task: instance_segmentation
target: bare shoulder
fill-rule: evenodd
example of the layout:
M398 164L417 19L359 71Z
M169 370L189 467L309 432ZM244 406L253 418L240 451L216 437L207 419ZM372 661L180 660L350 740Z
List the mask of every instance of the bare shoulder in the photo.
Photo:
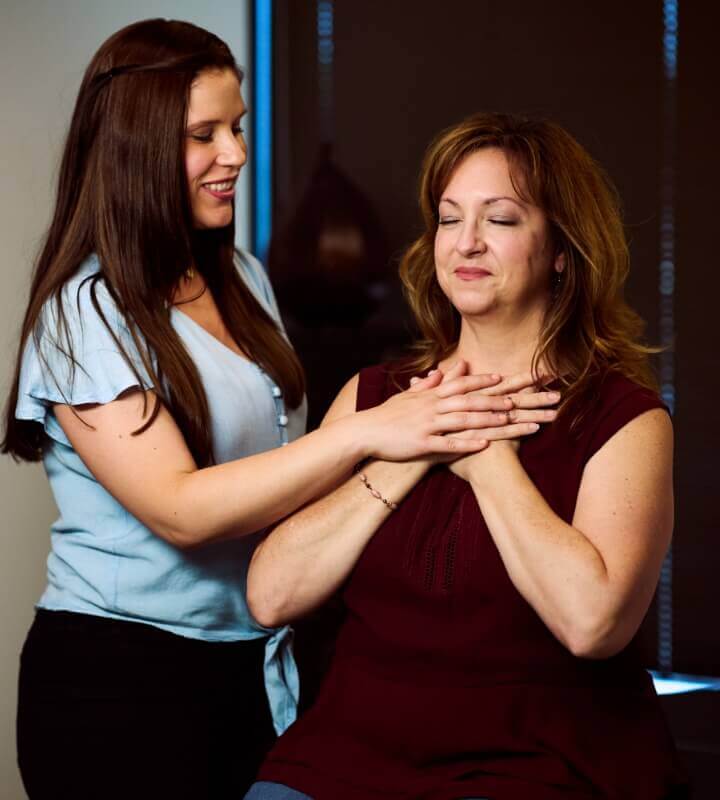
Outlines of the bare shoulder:
M359 374L355 374L342 388L338 393L323 419L321 425L325 425L355 412L356 411L357 395L359 380Z
M654 465L658 467L672 459L673 443L673 427L669 414L663 408L655 408L646 411L631 419L604 443L588 462L585 470L590 472L601 465L610 464L620 459L626 463L643 462L652 469L652 460L660 460Z
M672 528L673 506L673 486L672 473L673 451L672 425L668 414L664 409L656 408L641 413L618 430L588 461L581 480L575 512L574 524L581 530L605 553L603 546L609 545L624 553L632 541L639 549L648 548L651 542L660 556L667 545Z

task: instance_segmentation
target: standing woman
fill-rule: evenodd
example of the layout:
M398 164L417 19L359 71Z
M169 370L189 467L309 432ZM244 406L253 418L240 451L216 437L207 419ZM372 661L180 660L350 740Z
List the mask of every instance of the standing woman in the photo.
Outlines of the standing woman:
M478 391L498 383L498 378L437 374L375 409L349 415L303 438L305 412L302 368L283 334L272 293L259 262L234 250L234 185L246 160L241 74L227 46L215 36L183 21L147 20L122 29L101 46L84 75L64 152L53 219L35 270L8 407L2 451L26 461L43 460L60 513L52 528L47 584L21 658L18 721L19 763L29 798L242 797L266 748L296 715L297 679L287 628L264 628L251 617L245 601L245 575L260 530L335 486L363 458L407 459L435 452L473 453L481 446L471 438L440 435L488 424L509 401Z

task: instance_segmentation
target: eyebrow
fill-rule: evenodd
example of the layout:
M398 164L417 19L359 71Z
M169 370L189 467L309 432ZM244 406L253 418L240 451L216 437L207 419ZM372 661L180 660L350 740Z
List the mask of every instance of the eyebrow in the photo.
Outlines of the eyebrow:
M190 131L201 127L206 126L221 124L224 120L216 119L209 119L197 121L187 126L186 130ZM248 113L248 109L245 106L242 111L235 117L235 121L241 119Z
M525 204L519 199L507 196L489 197L483 201L482 205L487 206L500 201L505 200L512 202L518 205L522 208L526 208ZM440 203L444 202L450 204L456 208L460 207L458 203L450 198L446 197L441 197Z

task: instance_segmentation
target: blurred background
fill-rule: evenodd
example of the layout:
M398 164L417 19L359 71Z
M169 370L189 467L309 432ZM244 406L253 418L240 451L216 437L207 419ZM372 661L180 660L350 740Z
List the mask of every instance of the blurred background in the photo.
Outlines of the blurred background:
M561 122L603 164L621 191L633 262L627 296L647 322L647 341L668 347L655 361L664 399L673 410L676 434L676 534L657 597L642 631L648 668L686 683L657 682L665 690L685 690L662 698L674 732L697 781L697 798L719 797L720 735L720 572L719 472L714 457L720 442L720 419L715 410L720 362L713 322L720 290L717 259L720 116L716 113L715 4L688 0L605 0L496 3L485 0L213 0L127 0L121 8L105 0L1 0L0 73L5 124L0 129L0 225L5 256L1 263L0 345L4 354L3 391L7 384L32 261L49 216L58 154L83 68L101 41L120 26L147 16L176 17L208 27L229 42L247 75L245 90L250 108L250 164L238 197L238 243L254 250L267 263L291 338L308 370L310 423L315 426L341 385L361 367L398 354L414 335L396 279L398 258L420 230L416 182L424 148L438 131L481 109L529 112ZM4 645L0 657L0 782L7 800L23 797L14 763L14 705L18 654L42 586L50 520L55 512L41 470L0 461L0 501L5 512L0 548L0 618ZM327 626L323 623L300 631L300 649L311 688Z

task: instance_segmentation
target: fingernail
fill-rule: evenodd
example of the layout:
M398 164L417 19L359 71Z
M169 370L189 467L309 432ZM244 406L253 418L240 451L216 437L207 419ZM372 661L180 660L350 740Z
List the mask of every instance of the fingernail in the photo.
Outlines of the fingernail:
M529 427L531 431L535 431L539 430L540 426L539 424L535 423L531 423L530 422Z
M433 369L428 372L428 377L436 373L437 373L438 370L437 369Z
M549 395L550 400L553 401L560 400L561 396L559 392L550 392Z
M420 379L417 377L411 377L410 381L410 385L414 385L419 382Z
M492 379L498 381L502 379L502 376L498 374L491 374L490 377Z

